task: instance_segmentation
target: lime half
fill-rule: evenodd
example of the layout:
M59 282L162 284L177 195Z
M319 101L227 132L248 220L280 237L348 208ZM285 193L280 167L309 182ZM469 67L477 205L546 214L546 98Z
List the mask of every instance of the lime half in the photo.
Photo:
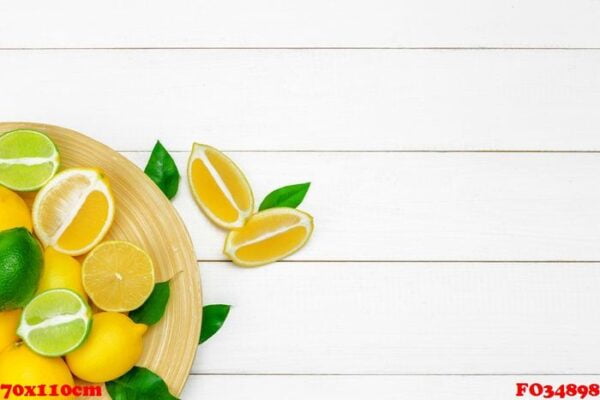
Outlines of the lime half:
M22 129L9 132L0 136L0 184L17 191L34 191L46 184L55 174L59 166L59 153L54 143L45 134L35 131Z
M39 294L27 305L23 311L17 333L33 351L42 355L52 357L62 356L78 348L86 338L91 326L91 310L87 303L74 291L67 289L52 289Z

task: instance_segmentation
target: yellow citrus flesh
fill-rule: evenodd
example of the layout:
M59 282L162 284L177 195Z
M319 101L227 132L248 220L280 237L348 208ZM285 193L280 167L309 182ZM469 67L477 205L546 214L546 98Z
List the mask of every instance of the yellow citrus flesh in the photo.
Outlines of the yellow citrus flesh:
M68 255L63 254L48 246L45 251L44 256L44 266L41 278L38 287L38 293L51 289L65 288L73 290L87 300L87 296L82 285L81 272L81 265L76 259Z
M313 231L313 219L309 214L290 208L273 208L254 214L241 229L230 232L227 237L224 252L235 264L246 267L259 266L285 258L298 250L306 243Z
M17 194L6 188L0 185L0 231L18 227L24 227L31 231L32 229L32 224L31 215L28 207L24 200Z
M188 178L191 190L198 205L211 220L219 226L228 229L233 229L241 227L254 210L254 200L252 192L247 180L239 168L229 158L219 151L209 146L198 144L194 144L188 164Z
M44 357L33 352L25 344L18 344L6 348L0 355L0 382L13 385L32 386L44 385L48 388L52 385L56 385L59 389L64 385L74 385L73 377L63 359L59 357L53 358ZM53 396L51 399L70 400L74 398L71 396ZM7 399L22 399L24 396L15 396L12 393Z
M16 334L16 331L19 324L22 309L15 310L0 312L0 352L10 345L14 344L19 340Z
M79 255L87 253L104 237L111 225L114 217L114 202L107 177L96 169L72 168L64 171L55 176L36 196L33 206L33 224L35 232L44 245L52 247L63 253L71 255Z
M124 312L133 310L141 306L150 295L154 287L155 280L153 264L149 255L138 247L130 243L121 241L108 241L97 246L84 260L82 270L82 278L84 289L95 305L101 309L107 311Z
M94 315L91 332L83 345L66 356L67 363L73 373L79 378L89 382L100 383L116 379L131 369L137 362L141 356L143 348L143 334L147 331L147 326L143 324L136 324L129 318L123 314L110 312L105 312Z
M58 240L58 246L63 249L72 250L80 249L85 247L90 243L94 242L103 228L108 218L108 199L103 193L96 191L92 191L89 195L71 223Z

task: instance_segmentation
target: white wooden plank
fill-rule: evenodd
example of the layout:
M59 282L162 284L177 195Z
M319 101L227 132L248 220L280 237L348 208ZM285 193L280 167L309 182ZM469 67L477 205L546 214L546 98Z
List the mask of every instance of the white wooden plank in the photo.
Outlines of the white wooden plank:
M442 0L408 0L334 1L304 0L284 1L264 0L206 1L178 0L146 2L142 0L119 1L109 0L89 5L75 0L58 0L51 2L24 1L1 2L0 9L3 20L0 29L0 47L46 47L217 46L251 47L276 46L476 46L551 46L600 46L600 29L596 21L600 15L600 4L595 1L566 2L558 0L527 0L523 1L465 0L450 2Z
M524 374L599 373L600 327L596 318L600 296L597 283L600 278L600 264L366 263L284 263L260 269L241 269L226 263L200 263L205 304L226 303L233 305L227 322L218 334L200 346L193 371L197 373L258 374L469 374Z
M541 376L537 375L529 376L251 376L227 375L205 376L195 375L189 378L188 383L181 397L182 400L196 399L245 400L261 399L266 400L277 400L283 398L287 400L363 400L367 399L390 400L406 399L415 400L482 400L498 400L517 399L517 382L550 384L556 389L562 384L588 385L600 382L600 376ZM521 398L530 399L537 398L528 394ZM567 398L581 398L576 396Z
M200 140L230 150L600 150L600 114L596 111L600 100L600 51L423 51L243 50L158 50L150 51L0 51L0 120L22 120L55 123L85 132L119 150L150 150L155 136L160 136L172 149L187 150L192 140Z
M600 192L597 184L600 161L599 154L578 153L270 153L229 153L246 173L254 189L258 204L270 190L287 184L312 181L313 185L301 208L315 216L316 229L311 242L290 259L300 260L600 260ZM225 233L209 223L193 201L184 176L179 194L173 202L186 222L196 247L199 259L210 260L224 259L221 251ZM124 153L141 167L145 166L149 153ZM187 153L174 153L181 173L186 174Z

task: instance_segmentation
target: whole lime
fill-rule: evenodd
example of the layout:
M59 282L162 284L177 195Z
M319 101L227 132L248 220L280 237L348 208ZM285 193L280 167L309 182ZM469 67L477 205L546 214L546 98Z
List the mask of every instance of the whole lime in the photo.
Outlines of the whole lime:
M43 258L40 244L27 229L21 227L0 232L0 311L5 311L23 307L32 299L36 292L43 266Z

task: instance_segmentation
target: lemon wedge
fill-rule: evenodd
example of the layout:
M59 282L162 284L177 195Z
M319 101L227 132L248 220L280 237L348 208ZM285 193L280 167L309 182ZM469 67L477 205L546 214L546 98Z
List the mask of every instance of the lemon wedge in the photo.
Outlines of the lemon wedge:
M98 169L72 168L58 174L36 195L32 210L34 232L46 247L52 247L65 254L77 256L88 252L105 236L113 221L115 209L113 197L107 177Z
M188 163L188 179L195 201L207 216L211 220L217 225L226 229L236 229L242 227L254 208L254 200L252 191L245 176L232 160L216 149L210 146L194 143Z
M311 236L314 226L312 216L304 212L290 208L273 208L255 214L249 218L247 222L241 229L232 231L227 235L224 252L235 264L245 267L259 266L285 258L302 248Z

